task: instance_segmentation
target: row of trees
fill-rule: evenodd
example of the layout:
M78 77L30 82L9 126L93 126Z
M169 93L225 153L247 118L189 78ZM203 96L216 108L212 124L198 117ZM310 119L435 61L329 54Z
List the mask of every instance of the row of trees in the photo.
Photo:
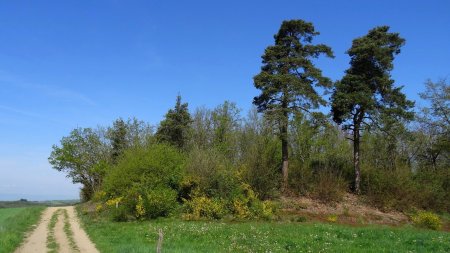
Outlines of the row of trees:
M351 59L349 68L342 79L333 83L312 62L321 55L333 57L331 48L322 44L313 44L313 38L319 34L310 23L300 20L284 21L275 37L275 45L268 47L262 57L263 65L259 74L254 77L254 84L262 93L253 99L255 106L245 117L235 103L227 101L213 109L198 108L190 112L187 104L178 95L174 108L170 109L156 128L135 119L128 120L118 119L109 127L75 129L57 145L53 146L49 160L55 169L66 172L75 182L83 184L82 197L89 201L97 192L106 191L110 198L122 196L119 190L136 187L153 188L161 182L151 177L168 178L161 194L182 202L197 197L192 203L210 203L213 210L217 200L229 199L226 205L234 212L251 209L251 192L255 191L260 199L276 198L279 194L292 192L309 195L327 201L337 201L347 190L366 195L375 205L393 208L414 206L439 210L450 210L450 176L449 85L446 80L428 81L422 97L431 105L413 114L413 102L407 100L400 87L395 87L390 74L395 56L399 53L404 41L397 33L391 33L386 26L374 28L365 36L355 39L348 53ZM331 114L322 114L318 108L331 104ZM120 178L136 178L139 182L120 183ZM164 176L164 165L175 170L170 176ZM169 145L178 151L157 146L161 144ZM330 104L323 95L331 91ZM153 201L156 193L146 193Z
M334 121L352 132L355 178L354 191L359 194L361 177L360 166L360 137L365 125L376 126L385 121L398 121L402 119L410 120L413 116L411 109L414 103L406 99L400 88L393 87L394 82L391 78L390 72L393 68L394 56L398 54L405 41L398 33L390 33L387 25L370 30L368 34L354 40L352 46L347 52L351 58L350 67L343 78L335 83L331 100L331 111ZM322 71L314 66L312 60L322 55L333 57L331 48L323 44L313 44L313 39L318 33L311 23L300 20L283 21L279 31L275 36L275 45L267 48L263 56L263 66L260 74L254 77L255 87L261 90L261 95L255 97L254 102L260 112L264 112L269 116L274 117L279 126L279 134L282 145L282 161L283 185L287 188L288 180L288 125L290 116L294 113L311 113L311 110L328 104L323 96L319 95L319 87L325 92L334 86L332 81L322 75Z

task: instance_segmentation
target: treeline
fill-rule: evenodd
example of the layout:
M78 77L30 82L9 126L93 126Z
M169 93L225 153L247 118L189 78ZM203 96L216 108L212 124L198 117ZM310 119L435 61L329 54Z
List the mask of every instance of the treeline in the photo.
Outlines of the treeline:
M283 194L304 194L325 202L339 201L345 192L352 191L363 196L367 201L380 208L403 210L414 208L450 211L450 151L449 110L450 88L447 80L428 81L422 97L430 105L413 111L414 103L408 100L399 87L395 87L390 75L394 60L405 40L397 33L390 33L387 26L374 28L365 36L355 39L348 53L351 59L349 68L342 79L335 82L323 76L321 70L314 66L313 60L321 55L333 57L331 48L323 44L313 44L313 38L319 34L310 23L300 20L284 21L275 37L275 44L267 48L262 58L263 65L259 74L254 77L254 84L262 93L254 98L255 107L245 115L234 103L227 101L213 109L199 108L191 111L178 95L174 108L170 109L156 128L136 119L117 119L110 127L78 128L62 139L60 145L54 146L49 160L55 169L66 172L75 182L83 185L81 196L83 200L93 200L98 203L98 211L108 213L118 220L159 217L180 211L188 219L219 218L229 215L239 218L271 217L276 209L272 201ZM328 105L332 108L329 114L322 113L317 108ZM331 92L330 104L323 93Z

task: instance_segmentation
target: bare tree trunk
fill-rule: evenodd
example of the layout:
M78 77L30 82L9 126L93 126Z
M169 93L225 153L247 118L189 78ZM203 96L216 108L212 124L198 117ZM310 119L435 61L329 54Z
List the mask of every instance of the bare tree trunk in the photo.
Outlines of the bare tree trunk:
M283 179L282 184L282 190L283 192L287 190L288 188L288 171L289 173L288 164L289 164L288 159L289 158L288 151L288 116L286 111L283 115L283 118L281 124L281 133L282 155L282 175Z
M359 124L355 124L353 134L353 138L354 158L355 180L354 189L355 193L359 195L361 193L360 186L361 177L360 166L360 136L359 132L360 132L359 128Z
M288 189L288 170L289 172L288 165L288 143L286 139L284 137L282 140L282 175L283 179L282 186L282 191L284 191Z

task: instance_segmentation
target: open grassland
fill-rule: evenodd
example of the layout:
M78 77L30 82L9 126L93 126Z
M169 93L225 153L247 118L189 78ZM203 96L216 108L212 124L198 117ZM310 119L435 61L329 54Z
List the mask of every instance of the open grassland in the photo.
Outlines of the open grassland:
M151 252L155 250L158 239L158 230L162 229L164 236L162 248L164 252L450 252L450 234L446 232L423 230L408 227L398 228L377 226L355 227L323 223L277 222L229 222L185 221L170 219L161 219L153 221L117 223L93 218L86 215L80 215L88 234L101 252Z
M22 242L25 236L25 233L31 229L32 225L37 223L39 219L41 213L44 207L39 207L34 207L10 208L0 208L0 253L13 252L16 247Z

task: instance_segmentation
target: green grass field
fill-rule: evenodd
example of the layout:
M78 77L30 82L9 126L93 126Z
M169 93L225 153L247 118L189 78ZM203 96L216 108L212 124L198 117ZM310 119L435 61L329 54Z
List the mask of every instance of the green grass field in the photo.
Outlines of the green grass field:
M44 207L23 207L21 208L0 208L0 253L13 252L16 248L23 240L26 232L30 229L32 225L37 223L39 219L41 213Z
M411 227L399 228L383 227L379 226L357 227L318 223L262 222L241 222L237 223L223 222L191 222L169 219L164 219L148 222L134 222L120 223L101 220L95 220L82 214L81 218L88 233L101 252L151 252L155 250L158 236L157 232L160 227L164 232L163 252L450 252L450 233L410 228Z

